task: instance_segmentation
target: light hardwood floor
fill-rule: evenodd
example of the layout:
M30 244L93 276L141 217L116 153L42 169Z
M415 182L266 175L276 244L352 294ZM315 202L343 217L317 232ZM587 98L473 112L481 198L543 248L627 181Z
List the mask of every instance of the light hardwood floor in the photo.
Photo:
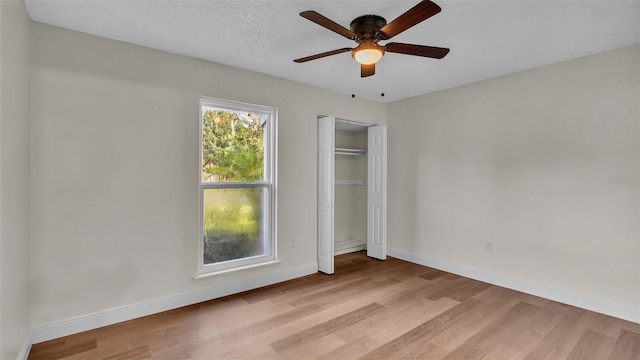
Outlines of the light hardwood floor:
M382 261L370 259L362 252L336 256L336 275L316 274L275 285L150 316L34 345L28 359L329 359L640 359L640 325L392 258Z

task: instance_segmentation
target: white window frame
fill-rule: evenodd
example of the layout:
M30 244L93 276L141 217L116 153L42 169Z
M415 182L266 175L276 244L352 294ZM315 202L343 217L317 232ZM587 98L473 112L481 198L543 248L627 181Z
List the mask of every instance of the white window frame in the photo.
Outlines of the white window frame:
M276 231L276 186L277 108L213 98L201 97L199 103L200 107L199 114L199 166L198 170L199 186L199 217L198 266L198 274L195 278L269 264L277 262ZM268 237L266 242L267 254L211 264L204 264L204 225L203 221L204 205L204 189L255 188L266 188L268 200L265 205L265 226L269 228L263 233ZM202 175L203 145L202 143L204 107L219 108L234 111L257 113L270 116L265 126L264 141L265 146L264 153L264 180L247 182L202 182Z

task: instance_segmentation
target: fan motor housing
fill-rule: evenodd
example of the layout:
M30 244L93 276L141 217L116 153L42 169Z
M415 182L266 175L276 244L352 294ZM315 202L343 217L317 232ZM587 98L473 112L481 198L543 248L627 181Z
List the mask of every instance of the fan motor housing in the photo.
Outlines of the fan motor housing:
M350 27L351 31L361 37L369 35L370 36L378 32L383 27L387 24L386 19L380 16L374 15L366 15L358 17L351 22Z

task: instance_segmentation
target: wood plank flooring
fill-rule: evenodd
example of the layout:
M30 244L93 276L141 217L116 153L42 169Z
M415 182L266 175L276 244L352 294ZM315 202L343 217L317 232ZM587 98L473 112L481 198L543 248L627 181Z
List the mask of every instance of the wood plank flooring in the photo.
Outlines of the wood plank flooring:
M640 325L392 258L382 261L367 258L363 251L336 257L336 275L316 274L247 292L178 309L34 345L28 359L347 359L521 359L530 360L553 359L640 359Z

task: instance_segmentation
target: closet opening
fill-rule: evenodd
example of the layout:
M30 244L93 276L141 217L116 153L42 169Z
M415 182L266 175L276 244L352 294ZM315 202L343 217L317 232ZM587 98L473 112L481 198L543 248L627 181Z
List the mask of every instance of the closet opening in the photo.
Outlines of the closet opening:
M334 205L335 209L334 216L335 221L334 236L334 256L366 249L367 225L367 137L368 126L356 125L336 120L335 125L335 160Z
M318 120L318 257L319 271L329 274L333 273L333 256L367 249L367 255L382 260L386 259L386 126L352 121L322 115Z

